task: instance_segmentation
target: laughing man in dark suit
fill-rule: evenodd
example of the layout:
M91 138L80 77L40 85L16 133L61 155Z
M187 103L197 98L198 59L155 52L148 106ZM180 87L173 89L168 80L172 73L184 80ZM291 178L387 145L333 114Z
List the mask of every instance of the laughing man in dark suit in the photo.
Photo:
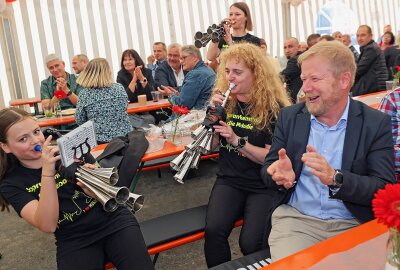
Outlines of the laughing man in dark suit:
M394 182L393 155L393 145L391 135L390 117L362 103L349 98L349 92L354 80L356 68L353 55L347 47L337 42L323 42L314 46L299 57L302 71L301 75L306 102L298 104L282 109L276 124L273 141L262 170L263 179L268 188L281 190L281 204L272 215L272 228L269 241L273 261L289 255L328 238L373 219L371 203L374 193L386 184Z

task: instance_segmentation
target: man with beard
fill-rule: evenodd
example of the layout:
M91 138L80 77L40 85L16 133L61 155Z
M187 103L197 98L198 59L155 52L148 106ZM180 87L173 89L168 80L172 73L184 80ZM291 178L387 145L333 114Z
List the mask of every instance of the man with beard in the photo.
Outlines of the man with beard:
M356 68L353 55L347 47L337 42L320 42L298 57L302 72L301 75L306 102L298 104L282 109L278 118L270 151L266 158L261 172L265 185L269 188L281 191L281 202L272 215L272 229L268 241L273 262L361 224L374 218L371 205L374 193L386 184L394 182L393 149L390 118L360 102L349 98L349 92L355 78Z
M169 86L177 90L182 86L185 75L187 72L183 70L180 60L180 53L181 45L177 43L173 43L168 46L167 55L167 61L162 63L158 67L155 72L155 83L156 87L161 87L162 90L165 86Z

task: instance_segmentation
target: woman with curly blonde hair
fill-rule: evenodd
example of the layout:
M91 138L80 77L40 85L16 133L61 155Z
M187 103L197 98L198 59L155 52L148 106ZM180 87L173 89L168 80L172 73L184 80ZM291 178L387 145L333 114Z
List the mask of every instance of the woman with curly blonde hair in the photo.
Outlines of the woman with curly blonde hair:
M224 98L222 90L227 89L230 83L234 83L230 97L226 106L227 116L226 122L220 120L219 125L214 126L216 137L214 141L218 141L220 146L219 169L216 182L210 195L206 218L205 241L205 255L208 267L212 267L230 260L231 254L228 239L236 220L243 217L244 221L239 240L239 244L244 255L252 253L267 247L265 246L269 233L268 216L275 206L274 197L275 191L266 188L261 178L260 170L271 144L274 125L281 108L290 105L289 98L269 59L265 57L259 47L246 43L232 45L221 54L215 91L210 104L215 105L221 103Z

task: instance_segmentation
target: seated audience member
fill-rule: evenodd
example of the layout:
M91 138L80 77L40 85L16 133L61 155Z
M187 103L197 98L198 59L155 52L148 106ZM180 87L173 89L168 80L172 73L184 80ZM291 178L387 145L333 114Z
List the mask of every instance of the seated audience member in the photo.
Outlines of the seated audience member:
M97 58L90 61L84 71L82 72L77 81L83 88L80 93L75 116L77 125L80 125L89 120L93 121L95 125L96 139L99 144L109 142L115 137L120 136L124 136L133 129L127 113L128 98L124 88L121 84L113 82L111 69L106 59L101 58Z
M166 62L167 55L167 51L166 44L162 42L155 42L153 45L153 52L154 54L149 56L147 59L148 63L147 67L152 71L152 76L154 80L155 78L155 73L160 64Z
M335 38L329 35L322 35L319 39L318 43L319 42L323 41L334 41L335 39Z
M284 70L285 69L290 58L295 56L298 54L300 46L298 40L292 36L284 41L284 52L285 56L282 58L280 58L278 59L280 63L282 70Z
M41 81L40 91L42 102L43 107L54 104L55 102L59 102L61 109L65 109L72 108L76 105L78 99L78 95L81 88L76 82L76 76L65 71L65 63L55 54L50 54L45 58L45 62L48 69L51 74L47 79ZM66 98L60 100L53 95L56 90L61 90L66 94Z
M400 54L400 35L398 35L396 39L396 43L392 46L386 49L384 52L385 59L386 65L388 72L388 76L389 76L388 80L392 80L393 78L393 72L396 72L396 66L399 65L400 65L400 63L397 63L396 65L396 60Z
M267 44L265 39L262 38L260 41L260 47L264 55L265 55L269 56Z
M201 55L200 50L193 45L186 45L181 48L181 61L183 69L188 72L185 76L182 87L180 89L180 93L171 87L166 87L158 90L166 96L167 96L170 102L175 105L182 105L191 109L200 109L204 108L206 103L210 97L215 78L215 74L213 70L205 65Z
M356 96L385 90L386 86L386 80L389 79L384 56L377 44L374 42L372 32L370 27L366 25L361 25L357 31L357 40L360 46L360 55L357 62L357 68L355 78L355 82L351 90L353 96Z
M396 179L397 183L400 183L400 132L399 128L400 124L400 88L395 89L397 90L392 91L383 98L379 106L378 110L379 110L387 114L391 117L392 125L392 131L394 150L395 169Z
M229 25L225 25L224 28L225 32L225 36L217 43L210 42L210 45L207 51L207 59L211 61L217 59L223 48L226 48L235 43L244 42L248 42L260 46L261 44L261 39L247 32L253 30L252 20L249 7L245 2L236 2L231 5L229 11L229 18L222 20L232 23Z
M74 269L78 270L95 269L104 269L105 262L111 261L115 267L121 270L138 269L154 269L145 244L138 222L135 217L126 207L119 207L113 212L105 212L102 205L97 200L95 195L83 186L81 182L69 179L60 171L60 166L56 165L61 159L58 146L51 145L52 135L45 139L36 120L26 112L17 108L7 108L0 111L0 209L8 208L10 203L19 216L32 226L46 233L54 233L56 244L56 253L57 269ZM89 155L84 162L91 163L97 162ZM85 164L85 168L92 169L96 167L91 164ZM39 269L38 265L31 265L30 269ZM40 147L43 151L34 151L35 147Z
M187 72L183 70L180 60L180 53L181 45L177 43L173 43L168 46L167 55L167 61L165 61L160 64L155 72L155 87L157 88L161 86L169 86L177 90L182 86L185 75Z
M129 102L138 102L138 95L146 95L148 100L152 100L151 91L155 91L153 78L151 74L151 70L144 67L144 62L136 51L132 49L128 49L123 52L121 59L121 69L117 75L117 82L123 85L129 98Z
M392 28L390 24L386 25L385 25L383 29L383 32L381 33L392 32ZM379 46L382 43L383 35L379 37L378 37L377 41L376 41Z
M310 48L316 44L317 42L318 44L319 39L321 36L321 35L317 33L312 33L314 34L310 34L307 38L307 42L308 48Z
M299 50L299 44L297 38L292 37L285 41L285 55L289 55L290 57L287 63L286 68L280 73L282 74L291 98L293 103L296 103L297 95L300 90L302 86L302 81L300 77L301 69L297 62L298 57L301 53Z
M299 45L299 52L303 52L307 50L308 48L308 46L306 42L300 42Z
M381 51L385 51L386 49L392 47L395 42L395 37L393 33L391 32L385 32L382 38L382 42L379 45Z
M75 74L79 75L85 68L87 65L89 61L88 57L84 54L77 54L79 55L75 55L72 59L72 68L75 72Z
M341 32L340 31L336 31L332 33L332 37L336 40L342 43L343 41L343 36Z
M357 50L351 43L351 39L350 35L346 34L345 33L342 37L343 44L349 48L352 52L354 56L356 63L357 61L359 56L359 52Z
M371 203L375 192L389 183L393 183L395 179L393 165L393 146L391 132L390 117L364 104L349 97L349 92L354 80L356 69L353 55L347 47L337 42L320 42L298 57L302 72L303 88L307 101L282 109L275 126L274 139L262 169L262 176L266 186L270 189L278 189L283 203L272 213L272 228L269 238L269 243L273 262L361 224L374 219Z
M220 121L218 125L214 126L216 134L214 138L215 146L220 146L219 169L216 181L210 196L207 211L205 233L205 255L208 267L212 267L230 260L231 254L228 239L234 224L239 218L244 217L244 222L240 235L239 243L242 253L246 255L260 250L267 247L266 242L269 232L266 225L267 217L275 206L274 195L278 191L266 189L260 175L260 170L271 143L274 124L279 112L280 108L290 105L289 99L276 72L257 46L243 43L231 46L221 54L216 85L217 90L211 100L212 105L220 104L224 97L217 91L225 91L230 83L234 83L235 87L231 91L231 96L226 106L228 117L225 122Z

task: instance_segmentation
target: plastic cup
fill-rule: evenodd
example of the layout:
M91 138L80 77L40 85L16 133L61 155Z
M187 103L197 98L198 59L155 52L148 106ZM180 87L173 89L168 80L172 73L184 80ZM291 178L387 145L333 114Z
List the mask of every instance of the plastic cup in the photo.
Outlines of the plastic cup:
M140 106L145 106L147 102L147 98L146 95L139 95L138 98L138 102Z
M47 118L49 118L53 117L53 108L49 105L47 105L43 107L44 116Z
M153 101L153 102L157 102L161 99L161 95L163 95L157 91L152 91L151 93Z
M386 81L386 90L392 90L393 86L393 81Z

